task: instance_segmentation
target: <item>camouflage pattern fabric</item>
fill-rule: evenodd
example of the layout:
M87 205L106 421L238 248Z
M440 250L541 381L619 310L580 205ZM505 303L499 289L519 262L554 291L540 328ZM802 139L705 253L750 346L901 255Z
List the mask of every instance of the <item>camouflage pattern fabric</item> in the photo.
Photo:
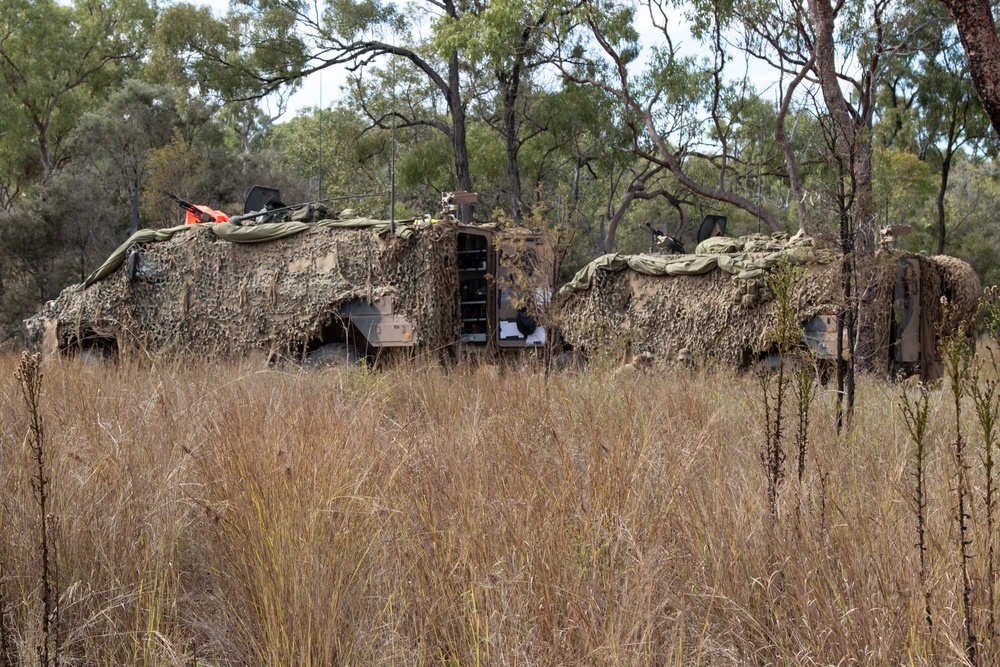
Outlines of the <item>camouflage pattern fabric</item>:
M561 334L568 343L588 354L607 354L615 358L628 352L649 351L660 360L675 359L685 349L685 357L745 367L770 349L775 318L775 302L766 280L768 272L782 259L804 270L792 299L800 324L820 315L829 316L844 312L842 254L835 248L817 248L811 238L757 235L707 244L701 249L738 248L738 252L667 256L604 255L585 267L561 291ZM857 358L872 367L887 368L890 354L896 277L901 258L915 259L919 266L919 285L910 289L920 294L921 339L927 342L920 373L928 378L940 377L940 368L933 367L935 327L941 318L941 297L947 297L958 318L973 317L982 287L971 266L959 259L941 256L931 257L896 251L881 251L858 267L867 301L859 316Z
M25 343L30 349L53 353L94 345L144 357L179 354L228 355L259 354L298 357L322 343L343 342L348 333L341 309L349 304L379 304L412 325L412 346L430 354L438 354L459 338L461 322L456 285L457 225L441 223L419 227L399 223L392 235L388 221L350 219L307 224L293 222L241 227L225 224L202 224L163 230L146 230L132 237L91 277L89 286L71 285L22 325Z
M382 237L390 232L390 222L363 218L355 218L344 220L325 220L318 223L308 223L291 221L279 223L249 226L238 226L227 223L208 223L153 230L139 230L117 248L101 266L92 273L86 279L77 289L81 291L110 275L123 263L130 248L136 244L170 241L176 234L189 232L197 228L208 228L220 239L236 243L256 243L275 240L320 227L327 228L371 228ZM410 223L414 220L408 219L396 223L396 236L404 240L411 238L414 232Z

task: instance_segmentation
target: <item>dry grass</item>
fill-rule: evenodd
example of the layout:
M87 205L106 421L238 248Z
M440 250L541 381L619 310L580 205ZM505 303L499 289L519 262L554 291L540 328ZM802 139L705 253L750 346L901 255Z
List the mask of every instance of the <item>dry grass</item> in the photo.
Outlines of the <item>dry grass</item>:
M62 664L223 665L900 664L963 663L961 576L955 539L948 394L934 393L926 453L928 568L934 626L927 628L919 570L910 442L898 408L900 389L871 381L861 384L854 432L838 441L832 394L822 392L813 409L808 464L801 488L793 475L781 486L777 520L771 519L760 452L764 438L754 378L677 370L638 379L600 370L545 379L532 369L398 369L384 374L344 369L293 373L226 365L91 368L68 360L43 366L42 405L50 479L51 536L57 545ZM0 355L0 587L13 664L31 664L41 639L37 511L32 497L29 419L13 378L17 357ZM979 628L985 627L985 536L980 469L973 468L974 580ZM966 410L970 448L977 447L972 410Z

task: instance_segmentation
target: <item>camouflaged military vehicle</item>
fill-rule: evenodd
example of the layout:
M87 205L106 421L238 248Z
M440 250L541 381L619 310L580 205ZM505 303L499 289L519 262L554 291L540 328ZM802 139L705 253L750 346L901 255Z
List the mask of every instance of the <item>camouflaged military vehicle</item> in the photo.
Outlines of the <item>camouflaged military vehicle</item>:
M837 358L837 313L844 310L842 283L842 254L834 248L823 248L810 237L778 234L735 238L707 235L693 254L603 255L584 267L560 292L563 299L561 333L568 343L585 353L605 351L635 355L651 353L658 362L697 358L744 368L775 357L771 334L775 318L775 302L766 282L766 274L782 261L800 268L804 273L794 294L798 319L805 331L803 344L822 361ZM924 380L941 376L936 334L941 318L941 297L947 297L957 319L973 317L983 288L970 265L953 257L917 255L885 248L866 264L865 273L870 276L859 326L858 356L871 368L893 375L919 373ZM675 240L665 239L672 248Z
M514 258L503 254L503 245L516 237L519 248L533 248L539 240L528 232L509 232L501 236L492 225L460 225L449 216L452 209L475 195L463 193L447 198L442 220L384 221L355 217L350 212L313 222L294 220L252 225L253 215L244 215L244 224L202 223L136 233L82 284L71 286L24 323L24 337L28 347L50 353L86 352L107 355L128 351L154 355L165 353L240 355L252 353L303 360L315 360L333 357L374 359L392 350L438 354L455 353L456 349L502 351L542 346L546 331L512 301L503 284Z

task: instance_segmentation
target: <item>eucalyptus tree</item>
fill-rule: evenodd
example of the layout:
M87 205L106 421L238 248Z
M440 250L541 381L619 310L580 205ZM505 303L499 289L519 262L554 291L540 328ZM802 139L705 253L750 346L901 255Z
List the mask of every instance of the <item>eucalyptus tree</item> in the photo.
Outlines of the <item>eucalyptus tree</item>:
M884 145L912 152L936 171L938 183L935 201L936 219L931 226L937 253L944 253L949 240L948 193L952 170L962 151L972 155L982 152L995 153L998 141L977 97L957 31L939 1L931 0L914 6L913 10L924 15L929 28L911 56L892 69L883 84L881 119L875 133Z
M357 73L390 55L405 59L424 75L443 99L450 122L443 128L453 146L455 170L459 188L471 191L472 185L466 141L466 100L463 95L460 50L458 45L441 54L419 34L423 29L436 26L443 18L458 19L467 11L476 11L476 3L457 3L452 0L427 0L409 5L405 11L393 3L371 0L330 2L320 11L319 4L302 0L242 0L233 3L224 19L201 18L201 34L174 30L165 42L169 50L183 53L182 66L188 71L232 82L230 88L244 90L243 97L261 97L329 67L345 66ZM463 218L472 215L469 207L463 207Z
M772 68L779 81L779 121L796 99L815 103L814 109L827 133L832 180L828 186L838 209L841 242L846 252L871 253L874 249L877 209L872 188L872 141L874 120L878 112L877 94L889 68L912 52L926 25L925 16L909 13L892 0L844 0L834 4L829 0L739 0L732 4L732 14L719 13L726 23L737 28L737 46ZM775 126L775 135L785 151L789 177L799 202L807 198L801 183L796 157L783 142L781 122ZM717 8L724 3L707 0L709 6ZM800 207L803 218L809 214Z
M291 120L276 126L269 134L266 141L267 150L273 154L274 166L288 184L289 193L298 191L297 198L310 199L332 196L377 195L341 202L341 208L355 208L375 217L387 216L390 201L388 183L390 154L393 149L391 131L372 125L366 113L345 101L328 109L309 108L301 111ZM421 132L401 134L396 143L398 190L406 193L397 195L397 207L428 213L427 199L419 197L427 191L415 192L429 179L433 183L436 175L446 174L445 178L454 178L449 167L451 160L447 144L442 148L436 135L425 129ZM427 151L421 156L412 155L416 151ZM439 196L430 195L429 199L439 201ZM443 184L450 190L453 181ZM303 183L309 188L303 192Z
M547 109L533 110L533 102L549 92L540 80L549 62L547 44L550 34L557 33L568 39L577 34L573 4L540 0L494 0L456 17L444 17L435 28L435 42L442 52L461 46L473 92L486 122L497 130L504 142L510 215L515 222L520 222L526 202L522 189L522 176L519 155L524 145L544 131L552 116ZM607 10L631 16L629 8L609 6Z
M276 90L265 87L253 73L276 67L291 69L301 66L305 44L294 32L295 19L278 11L259 15L234 7L224 20L217 18L208 7L180 3L167 6L160 16L151 38L152 53L144 68L146 79L168 83L192 95L191 103L208 108L236 137L243 168L271 127L286 114L288 98L300 85L296 80ZM182 97L178 101L182 108L188 104Z
M442 107L438 89L410 61L391 57L381 65L371 64L362 71L349 74L341 102L344 108L356 112L359 122L363 120L359 138L369 134L377 136L385 145L382 157L387 175L390 161L395 160L399 186L428 195L459 189L456 176L450 116L446 108ZM474 143L469 155L470 178L479 176L475 167L477 149ZM385 177L378 187L389 191L389 179ZM466 126L467 144L470 131Z
M193 80L228 82L227 99L265 95L328 67L341 66L366 79L397 67L387 62L390 57L404 62L408 70L422 76L437 98L428 105L381 111L372 117L374 126L387 127L394 115L403 129L423 126L438 129L450 141L457 189L472 190L473 180L468 143L468 109L473 97L492 99L496 108L494 124L504 139L511 214L519 220L525 197L522 193L518 153L537 128L522 132L532 72L544 62L538 51L550 27L570 17L569 4L519 0L484 2L464 0L422 0L403 6L380 0L347 0L320 4L303 0L241 0L231 4L229 13L222 20L189 6L166 9L163 34L165 60L172 60L172 68L188 71ZM462 215L467 220L472 211L463 207Z
M635 156L631 149L632 136L618 105L596 87L567 82L561 89L541 95L535 105L533 120L544 118L544 130L526 144L527 163L534 176L534 191L547 194L563 220L583 233L589 241L589 252L599 254L613 252L618 246L618 230L638 202L661 199L673 209L680 222L671 232L676 234L686 223L685 207L693 203L664 167Z
M950 30L944 30L922 54L916 77L915 92L918 124L917 129L918 153L925 159L934 159L939 173L939 186L935 200L937 211L937 252L942 255L945 251L948 234L946 199L952 167L959 150L966 149L974 153L985 143L996 143L998 137L990 129L990 125L976 97L975 91L966 73L967 69L964 56Z
M103 211L94 211L98 217L112 211L131 211L129 230L134 233L138 227L140 191L148 174L147 160L151 151L165 146L172 139L174 128L180 123L180 116L176 108L174 91L168 87L156 86L137 80L129 80L100 107L83 115L71 135L71 142L78 159L69 167L81 176L90 175L90 183L104 182L102 188L88 187L88 190L103 190Z
M1000 42L993 13L994 3L989 0L940 0L954 18L968 62L968 66L976 89L984 109L996 133L1000 135Z
M71 4L54 0L1 0L0 11L0 96L10 115L5 117L9 126L15 129L0 136L2 142L16 142L17 149L27 157L26 178L47 183L56 171L68 161L67 139L79 116L136 68L146 49L146 40L155 18L155 7L146 0L77 0Z
M661 41L653 46L640 72L638 35L623 28L621 16L608 13L601 2L585 0L578 8L580 22L588 27L596 46L596 56L585 53L574 43L558 42L555 56L564 77L577 83L594 86L617 100L624 123L628 129L632 152L638 157L666 171L691 194L739 208L759 218L773 231L783 229L779 218L760 201L740 194L733 186L735 170L748 168L746 160L734 151L733 134L743 122L747 104L755 95L746 77L731 79L724 74L729 57L721 40L722 24L716 21L715 39L709 43L710 58L703 59L682 55L673 37L669 17L675 13L673 8L653 0L644 4ZM700 165L710 164L711 177L694 176Z
M1000 225L996 224L1000 217L1000 168L995 159L979 159L960 153L955 161L949 186L948 202L949 220L949 252L966 260L971 264L985 285L1000 285Z
M30 127L27 123L8 122L0 132L0 211L9 210L22 192L29 184L29 176L33 170L28 151L32 138ZM21 109L13 97L0 92L0 117L8 119L16 118ZM0 280L0 291L2 291L2 280Z

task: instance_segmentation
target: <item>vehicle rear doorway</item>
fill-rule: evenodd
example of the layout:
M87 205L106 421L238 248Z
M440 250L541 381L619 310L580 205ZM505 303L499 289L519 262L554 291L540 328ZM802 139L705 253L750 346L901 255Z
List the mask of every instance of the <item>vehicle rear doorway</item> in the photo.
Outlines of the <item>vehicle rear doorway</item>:
M495 291L493 277L495 273L495 259L491 234L485 230L481 232L467 229L457 233L457 264L461 326L460 342L471 346L485 346L490 342L495 326L494 317L495 309Z

